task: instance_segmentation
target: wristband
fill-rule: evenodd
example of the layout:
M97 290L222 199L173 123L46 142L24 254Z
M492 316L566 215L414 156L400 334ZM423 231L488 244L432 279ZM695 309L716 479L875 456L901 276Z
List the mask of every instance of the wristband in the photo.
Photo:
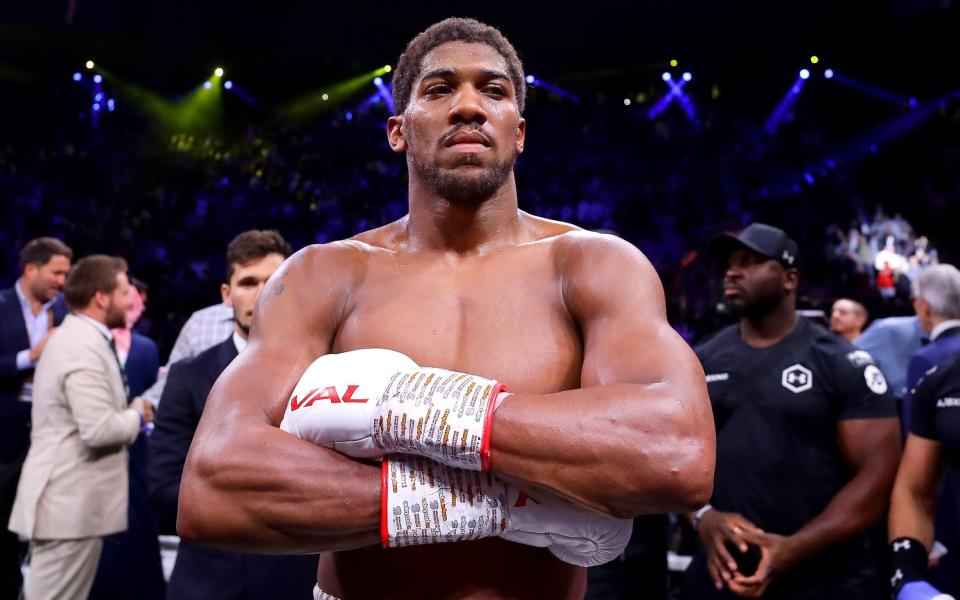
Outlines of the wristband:
M692 521L692 525L695 530L699 530L700 523L704 515L711 510L713 510L713 506L708 503L695 512Z
M423 367L395 373L377 400L372 426L373 440L377 447L389 453L407 453L425 456L447 465L470 470L490 472L490 426L497 398L507 390L505 385L495 380L443 369Z
M924 545L918 539L907 537L896 538L890 545L891 557L891 575L890 584L895 597L906 583L923 579L926 575L928 562L928 553Z

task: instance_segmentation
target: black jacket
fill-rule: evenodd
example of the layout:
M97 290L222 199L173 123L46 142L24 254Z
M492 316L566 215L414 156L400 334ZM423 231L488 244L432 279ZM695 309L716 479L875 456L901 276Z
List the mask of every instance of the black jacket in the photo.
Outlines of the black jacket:
M150 489L151 503L158 515L161 533L175 534L178 495L184 462L205 405L206 399L216 379L238 354L232 336L192 358L174 364L170 369L155 420L155 429L150 440ZM168 599L225 599L294 598L312 599L312 589L316 581L317 556L267 556L211 549L181 542L176 562L168 586Z

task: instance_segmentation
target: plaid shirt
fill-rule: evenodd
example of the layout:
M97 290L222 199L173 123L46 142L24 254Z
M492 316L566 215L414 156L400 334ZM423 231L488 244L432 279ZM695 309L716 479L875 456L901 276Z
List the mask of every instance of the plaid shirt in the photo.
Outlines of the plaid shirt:
M171 365L179 361L190 358L223 341L234 331L234 318L232 309L221 303L198 310L191 315L181 330L176 340L167 364L161 368L157 382L142 395L154 404L158 405L165 385L167 374Z

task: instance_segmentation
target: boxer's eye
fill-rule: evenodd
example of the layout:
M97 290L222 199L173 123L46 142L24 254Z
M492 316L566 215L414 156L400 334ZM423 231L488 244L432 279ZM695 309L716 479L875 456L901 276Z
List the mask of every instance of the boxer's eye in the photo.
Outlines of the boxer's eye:
M445 83L437 83L429 86L426 90L426 95L438 95L448 93L453 89L447 84Z

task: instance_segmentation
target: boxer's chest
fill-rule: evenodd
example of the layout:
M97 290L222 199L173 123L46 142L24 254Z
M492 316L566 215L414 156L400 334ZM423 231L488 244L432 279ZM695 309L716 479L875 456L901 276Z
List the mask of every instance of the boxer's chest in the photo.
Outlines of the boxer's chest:
M420 364L462 370L506 381L514 391L543 393L578 387L583 348L578 331L565 306L559 276L550 259L546 245L514 249L475 259L426 259L397 256L373 257L361 284L355 289L334 341L334 352L371 347L391 348L410 356Z

